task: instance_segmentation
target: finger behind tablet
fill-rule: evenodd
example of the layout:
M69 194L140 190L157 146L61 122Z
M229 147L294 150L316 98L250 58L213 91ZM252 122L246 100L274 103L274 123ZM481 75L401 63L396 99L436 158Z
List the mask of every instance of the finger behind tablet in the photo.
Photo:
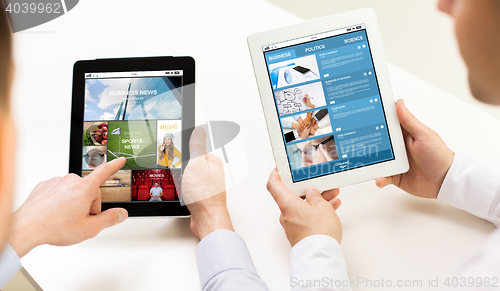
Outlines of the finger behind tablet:
M327 201L330 201L337 197L339 195L340 191L338 188L333 189L327 190L321 193L322 197Z
M337 211L341 204L341 200L339 198L335 198L331 201L330 202L330 203L334 209L336 211Z
M386 187L387 185L392 184L393 180L393 178L391 175L390 177L386 177L378 178L375 180L377 187L382 188Z

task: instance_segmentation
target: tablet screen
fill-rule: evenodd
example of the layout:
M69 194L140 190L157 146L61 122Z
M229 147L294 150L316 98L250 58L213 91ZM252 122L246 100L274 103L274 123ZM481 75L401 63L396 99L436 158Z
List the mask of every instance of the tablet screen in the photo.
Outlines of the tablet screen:
M183 70L168 70L166 71L153 71L94 73L85 73L85 102L83 136L82 176L88 175L95 167L120 157L126 157L126 165L101 186L102 202L127 202L134 201L146 203L179 201L179 188L182 166L182 132Z
M264 46L263 51L268 69L270 84L274 93L276 109L279 117L293 182L301 181L334 173L353 169L394 159L394 156L373 61L365 25L361 24L354 26Z

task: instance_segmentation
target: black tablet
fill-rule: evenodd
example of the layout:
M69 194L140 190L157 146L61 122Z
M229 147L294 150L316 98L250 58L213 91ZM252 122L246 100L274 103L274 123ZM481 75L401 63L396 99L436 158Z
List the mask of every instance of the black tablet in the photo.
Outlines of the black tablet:
M124 167L106 181L101 187L103 211L115 207L127 208L130 216L189 216L189 210L181 203L182 197L180 185L183 171L189 159L189 139L195 124L195 63L192 57L149 57L140 58L103 59L79 61L74 64L69 172L84 176L88 175L97 166L120 157L125 157L127 161Z

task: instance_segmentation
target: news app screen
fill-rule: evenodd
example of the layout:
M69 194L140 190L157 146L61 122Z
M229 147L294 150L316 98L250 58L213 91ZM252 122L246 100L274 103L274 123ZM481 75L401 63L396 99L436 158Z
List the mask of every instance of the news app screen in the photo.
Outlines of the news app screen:
M285 145L293 181L296 182L395 159L388 130L380 92L371 53L365 25L360 25L322 33L284 42L264 46L263 51L268 69L270 84L273 90L276 108L280 121L283 141Z
M146 203L179 201L182 164L182 106L183 96L182 92L183 78L183 70L163 71L92 73L85 73L85 100L83 138L82 177L89 174L100 165L125 156L126 162L122 169L108 179L101 187L102 202L127 202L134 201Z

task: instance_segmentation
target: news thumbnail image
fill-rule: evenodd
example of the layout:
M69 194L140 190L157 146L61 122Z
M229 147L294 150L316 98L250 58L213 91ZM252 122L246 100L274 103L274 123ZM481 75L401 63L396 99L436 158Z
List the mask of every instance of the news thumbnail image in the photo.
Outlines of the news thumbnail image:
M317 62L316 55L311 55L303 57L297 58L281 62L270 64L268 67L273 89L277 89L311 81L320 79L320 75Z
M182 164L182 120L157 120L157 168L180 168Z
M132 201L146 201L150 202L173 201L178 200L179 198L181 179L181 169L151 169L149 170L136 170L132 171Z
M86 79L85 90L85 121L130 120L165 119L180 119L182 114L181 106L182 104L182 77L153 77L151 78L121 78L99 79Z
M279 115L282 116L297 113L308 110L326 106L326 102L324 94L323 87L321 82L315 82L315 83L294 87L278 91L274 93Z
M95 168L104 163L106 163L107 159L107 147L105 146L83 146L82 169L85 170L90 170Z
M126 163L122 169L147 169L156 168L156 121L152 120L147 120L145 121L110 121L108 124L108 144L107 153L108 161L111 161L120 157L126 157Z
M108 126L108 122L84 122L83 145L86 146L107 146Z
M283 128L283 132L287 143L293 141L303 139L307 139L312 137L325 135L333 132L332 126L327 108L322 108L324 109L289 116L281 119L281 123ZM295 133L290 135L291 132Z
M332 136L328 136L288 145L287 148L291 169L293 170L320 164L339 159L333 134Z
M131 170L120 170L112 175L102 184L100 188L102 197L102 202L118 202L131 201ZM89 175L93 171L82 171L82 177Z

